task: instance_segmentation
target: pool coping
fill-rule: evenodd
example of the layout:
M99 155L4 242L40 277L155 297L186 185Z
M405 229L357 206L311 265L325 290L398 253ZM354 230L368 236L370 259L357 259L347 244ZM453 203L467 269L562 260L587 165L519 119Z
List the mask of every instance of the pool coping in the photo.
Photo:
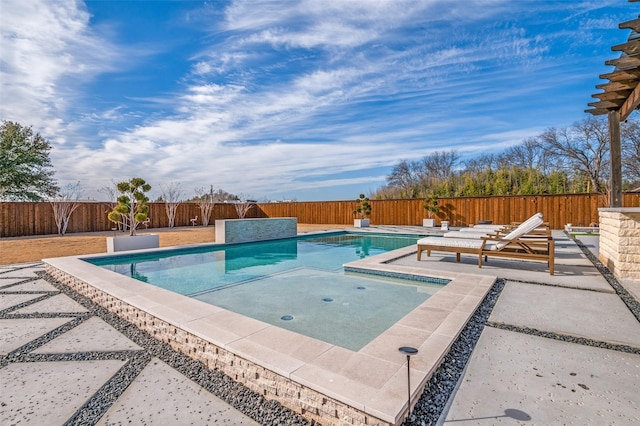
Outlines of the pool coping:
M356 352L262 322L119 274L81 260L106 256L102 254L43 259L47 272L55 278L109 310L212 369L219 369L253 390L323 424L400 424L407 412L407 367L405 355L397 351L400 346L413 346L419 351L410 361L411 402L415 403L427 382L498 277L437 271L421 267L411 267L389 264L394 260L417 253L414 245L345 264L345 270L373 271L377 274L406 274L451 279L449 283L360 350Z

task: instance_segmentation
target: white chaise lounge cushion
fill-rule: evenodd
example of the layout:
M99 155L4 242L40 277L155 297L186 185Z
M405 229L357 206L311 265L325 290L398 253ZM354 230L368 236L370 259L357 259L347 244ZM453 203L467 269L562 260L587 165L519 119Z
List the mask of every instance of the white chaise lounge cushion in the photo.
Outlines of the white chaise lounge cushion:
M538 227L543 224L543 217L542 213L537 213L523 222L503 238L508 239L513 239L532 231Z
M481 239L489 235L490 231L484 232L471 232L451 231L444 234L443 233L443 237L448 238L458 238L477 239Z
M499 230L503 228L505 226L499 226L501 227L493 228L482 228L468 227L459 229L459 232L468 233L485 233L485 234L494 232Z
M494 230L498 230L504 227L506 225L481 224L477 224L479 225L474 225L473 227L467 228L462 228L461 231L464 230L468 230L471 232L476 232L484 230L492 231Z
M458 248L469 249L475 249L479 250L483 246L483 241L479 239L463 238L453 238L431 237L426 237L417 241L417 245L423 245ZM485 246L485 249L490 250L495 250L497 245L496 242L488 241Z

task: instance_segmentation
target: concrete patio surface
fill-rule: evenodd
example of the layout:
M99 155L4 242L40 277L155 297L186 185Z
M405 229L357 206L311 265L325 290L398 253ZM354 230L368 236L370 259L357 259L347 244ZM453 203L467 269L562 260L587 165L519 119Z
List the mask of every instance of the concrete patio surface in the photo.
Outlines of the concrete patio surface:
M477 268L477 257L463 255L460 263L455 262L455 255L434 253L417 261L414 246L394 252L394 258L358 261L364 266L395 272L429 271L435 276L477 275L481 279L497 276L506 280L503 290L440 423L458 425L526 424L531 425L576 424L640 424L640 321L574 241L561 232L553 232L556 240L556 274L551 276L545 263L492 258L481 268ZM135 342L101 318L89 307L80 305L38 275L43 270L42 263L0 266L0 425L29 421L34 424L208 424L258 424ZM96 399L108 398L107 388L124 380L128 384L107 404L103 404L99 415L87 413L97 405ZM379 227L364 232L394 231L400 233L420 233L420 227ZM95 420L82 423L83 415Z
M556 275L551 276L543 263L495 261L491 259L479 272L473 257L463 257L462 266L446 256L423 257L423 265L441 270L467 271L472 266L481 274L494 273L507 281L461 379L457 391L450 400L450 409L441 418L441 424L468 425L494 424L569 425L601 424L640 425L640 322L618 295L573 241L561 232L553 232L557 242L556 261ZM598 245L591 236L586 247L593 252ZM406 257L403 262L408 265L415 261ZM636 283L622 286L629 291Z
M148 354L147 350L134 342L103 320L47 282L39 278L36 272L45 272L42 264L4 266L0 268L0 376L0 425L11 425L28 423L46 425L65 424L96 424L92 419L100 417L98 424L205 424L218 423L246 425L258 424L164 362ZM111 394L106 390L116 382L129 383L122 394ZM97 407L102 411L98 417L89 411Z
M508 424L545 425L640 425L640 393L637 388L640 381L640 355L583 345L493 328L486 326L475 349L446 418L444 425L485 425Z

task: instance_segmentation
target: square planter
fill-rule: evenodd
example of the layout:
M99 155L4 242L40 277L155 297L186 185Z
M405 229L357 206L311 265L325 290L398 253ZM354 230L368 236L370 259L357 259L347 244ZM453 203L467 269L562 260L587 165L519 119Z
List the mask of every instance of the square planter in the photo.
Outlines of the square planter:
M436 220L434 219L429 219L425 218L424 220L423 218L423 227L435 227L436 225Z
M369 227L370 223L370 219L354 219L354 227L358 228Z
M132 250L137 250L155 248L159 248L159 234L142 234L144 235L107 237L107 252L109 253Z

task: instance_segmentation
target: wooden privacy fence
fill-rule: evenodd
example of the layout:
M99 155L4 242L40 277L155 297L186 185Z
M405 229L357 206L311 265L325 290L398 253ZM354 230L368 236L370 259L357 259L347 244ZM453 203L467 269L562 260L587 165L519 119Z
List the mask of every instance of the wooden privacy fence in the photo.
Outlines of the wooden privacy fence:
M538 212L542 213L553 229L562 229L568 222L580 227L598 222L598 208L605 205L604 197L598 194L569 194L563 195L509 196L453 198L440 198L441 213L437 216L437 223L447 219L452 226L462 226L482 220L489 220L500 224L523 220ZM321 202L262 203L248 212L247 217L297 217L298 223L317 224L337 224L352 225L355 201L329 201ZM0 237L16 237L38 235L56 234L57 230L51 205L47 202L2 202L0 206ZM422 225L422 219L427 217L421 199L397 200L371 200L372 210L370 218L373 225ZM107 220L107 212L111 210L108 202L82 202L72 216L66 233L105 231L112 230L113 224ZM198 224L201 224L201 212L196 203L187 203L178 205L175 221L175 226L189 226L192 218L198 217ZM150 203L150 228L165 228L169 225L164 203ZM209 221L212 226L215 220L238 218L233 204L220 203L215 205ZM640 193L624 193L622 204L626 207L640 207Z

